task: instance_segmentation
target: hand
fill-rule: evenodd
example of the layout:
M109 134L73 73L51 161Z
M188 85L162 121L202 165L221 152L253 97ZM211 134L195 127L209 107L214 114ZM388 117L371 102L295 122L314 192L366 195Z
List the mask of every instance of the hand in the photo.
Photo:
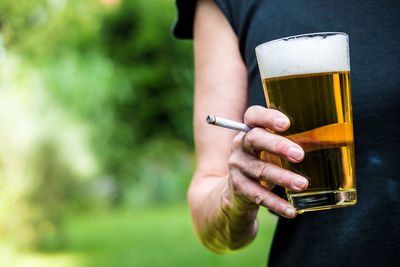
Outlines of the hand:
M296 215L295 209L285 200L270 191L277 185L285 187L297 192L305 190L308 185L308 181L303 177L290 171L283 169L279 166L279 157L293 163L297 163L302 161L304 157L304 150L297 144L284 137L274 134L266 129L278 132L284 131L290 127L290 120L282 113L273 109L269 109L259 106L252 106L245 111L244 121L247 125L254 128L246 134L240 132L234 139L231 154L229 160L229 189L235 205L252 206L262 205L287 218L294 218ZM263 160L260 159L260 151L264 153Z

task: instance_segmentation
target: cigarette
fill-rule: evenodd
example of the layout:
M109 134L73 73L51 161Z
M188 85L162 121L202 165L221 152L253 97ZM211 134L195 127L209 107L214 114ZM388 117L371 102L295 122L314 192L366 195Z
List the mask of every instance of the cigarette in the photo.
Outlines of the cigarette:
M210 124L226 128L239 131L246 132L250 131L252 128L243 123L226 119L214 116L208 115L206 119L206 122Z

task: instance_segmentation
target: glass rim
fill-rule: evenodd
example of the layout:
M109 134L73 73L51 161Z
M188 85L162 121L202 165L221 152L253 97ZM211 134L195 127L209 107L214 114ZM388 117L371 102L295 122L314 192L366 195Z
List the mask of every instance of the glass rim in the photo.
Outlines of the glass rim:
M348 34L344 32L317 32L313 33L309 33L296 35L284 37L277 39L271 40L260 44L256 46L255 50L257 50L261 48L263 46L279 41L288 41L293 39L306 38L312 38L321 36L324 37L335 35L341 35L348 36Z

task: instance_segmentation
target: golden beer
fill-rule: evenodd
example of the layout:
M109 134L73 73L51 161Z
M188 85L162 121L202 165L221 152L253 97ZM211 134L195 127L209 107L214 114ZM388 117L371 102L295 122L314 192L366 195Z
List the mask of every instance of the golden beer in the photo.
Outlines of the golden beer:
M290 128L280 134L302 146L305 152L304 160L299 163L291 163L281 159L282 167L303 176L309 180L309 187L303 192L296 192L286 189L287 197L290 203L296 208L298 213L302 213L306 211L327 209L352 205L356 203L355 164L354 155L353 128L350 81L350 69L348 57L348 49L344 51L342 43L347 41L347 35L342 34L332 41L337 43L330 46L320 43L328 41L319 34L317 38L319 46L314 42L309 48L307 43L314 40L309 37L299 43L300 49L295 47L296 39L292 43L282 40L282 46L293 45L297 54L304 48L306 56L311 56L315 53L323 60L333 60L333 64L321 62L314 59L310 61L300 55L296 55L293 59L286 57L282 65L287 67L282 72L289 75L274 77L267 77L272 74L279 75L275 70L268 72L271 68L265 58L277 56L279 52L266 55L258 49L257 53L265 95L268 107L279 110L288 116L291 122ZM323 52L337 53L337 55L325 57ZM298 60L308 61L308 64L300 65ZM346 58L340 62L335 60L341 56ZM291 46L282 56L290 54ZM275 49L279 49L279 43L274 42ZM309 73L318 70L317 66L321 68L322 72ZM298 74L302 69L305 74ZM314 51L319 49L323 51ZM290 64L292 59L294 63ZM276 68L280 68L279 64Z

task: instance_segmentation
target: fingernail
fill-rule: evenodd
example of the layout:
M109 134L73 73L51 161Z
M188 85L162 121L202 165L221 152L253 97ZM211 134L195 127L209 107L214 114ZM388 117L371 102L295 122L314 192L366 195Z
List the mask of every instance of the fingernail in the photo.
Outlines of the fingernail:
M303 158L304 152L300 149L296 147L290 147L288 151L288 156L293 159L296 160L301 160Z
M285 215L289 217L294 217L296 212L294 208L292 207L288 207L285 211Z
M296 188L300 189L304 189L305 185L306 187L307 181L307 180L303 178L302 178L297 177L293 179L293 184Z
M290 122L288 118L286 117L279 117L274 120L275 126L277 126L279 128L286 128Z

